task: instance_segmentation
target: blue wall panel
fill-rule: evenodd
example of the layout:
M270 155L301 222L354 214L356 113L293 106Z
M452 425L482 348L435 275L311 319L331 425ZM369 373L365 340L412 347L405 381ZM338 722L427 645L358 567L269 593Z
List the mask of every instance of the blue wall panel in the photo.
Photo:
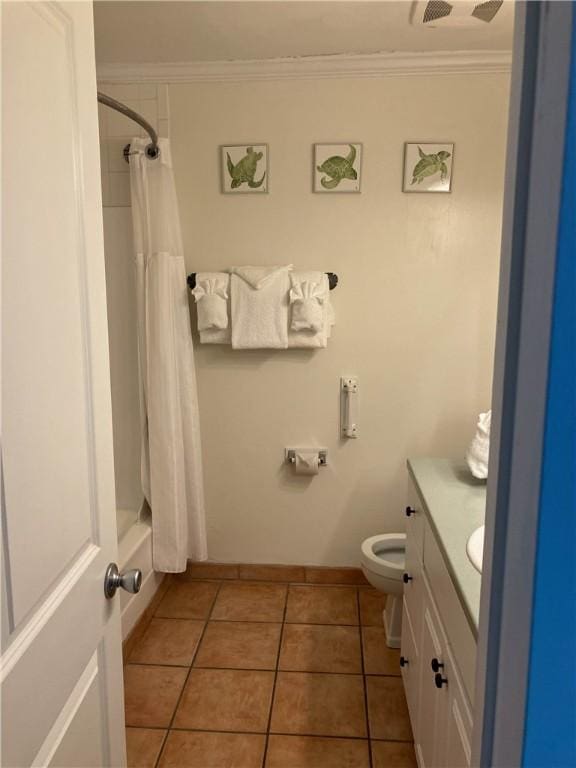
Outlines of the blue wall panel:
M535 590L523 764L532 768L576 768L576 453L575 446L576 424L576 364L575 360L576 308L576 7L573 22L572 57L562 195L560 215L545 435L535 579Z

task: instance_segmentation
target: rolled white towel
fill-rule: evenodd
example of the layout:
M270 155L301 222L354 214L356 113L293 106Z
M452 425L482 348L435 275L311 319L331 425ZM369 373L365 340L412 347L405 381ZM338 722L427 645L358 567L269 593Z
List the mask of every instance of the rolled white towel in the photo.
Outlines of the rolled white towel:
M488 467L490 436L491 420L491 411L479 415L477 426L476 433L467 451L466 460L471 472L473 476L479 479L486 479L488 474Z
M231 334L229 316L229 290L230 274L223 272L198 272L196 278L196 286L192 291L196 304L200 340L202 344L230 344Z
M291 276L292 287L290 291L291 317L290 330L297 332L304 331L310 331L314 333L319 333L325 328L325 316L324 305L327 299L327 289L325 276L318 272L318 281L308 280L298 280L293 272Z
M326 274L322 272L308 271L293 271L290 276L292 290L298 290L296 286L301 286L307 283L320 286L319 290L324 298L322 305L314 299L315 303L321 308L321 323L318 331L308 328L297 331L293 329L292 324L296 304L292 304L292 317L289 328L288 343L289 348L307 348L311 349L326 348L328 340L331 335L331 330L335 322L334 310L330 300L329 282Z
M227 287L229 279L228 275L224 274L221 276L202 279L197 278L196 285L192 292L196 302L199 331L210 330L222 330L228 328L228 311L227 307L228 293Z

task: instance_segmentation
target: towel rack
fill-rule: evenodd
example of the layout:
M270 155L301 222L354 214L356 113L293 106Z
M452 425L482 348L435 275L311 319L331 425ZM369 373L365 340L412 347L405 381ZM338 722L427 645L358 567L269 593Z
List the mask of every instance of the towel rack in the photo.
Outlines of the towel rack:
M328 275L329 289L333 290L338 284L339 279L337 274L332 272L326 272L327 277ZM193 289L196 285L196 273L190 273L187 278L187 283L190 289Z

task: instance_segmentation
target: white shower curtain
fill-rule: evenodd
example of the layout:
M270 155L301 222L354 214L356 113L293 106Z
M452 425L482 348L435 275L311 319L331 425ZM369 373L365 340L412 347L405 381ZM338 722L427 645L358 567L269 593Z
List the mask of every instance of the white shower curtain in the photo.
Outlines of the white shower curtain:
M130 171L136 271L142 445L141 468L143 491L152 511L153 564L156 571L173 573L185 571L187 559L206 560L207 554L199 418L193 347L191 333L185 268L176 193L174 183L169 140L159 140L160 156L150 160L144 152L149 140L135 138L131 144Z

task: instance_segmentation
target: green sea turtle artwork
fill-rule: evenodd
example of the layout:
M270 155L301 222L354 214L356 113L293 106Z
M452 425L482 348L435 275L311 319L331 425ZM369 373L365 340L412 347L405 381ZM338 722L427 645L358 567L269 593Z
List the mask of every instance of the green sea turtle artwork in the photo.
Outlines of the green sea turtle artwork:
M354 167L357 153L356 149L352 144L348 144L350 150L346 157L335 155L328 158L320 165L317 166L317 171L325 175L320 180L322 186L328 190L335 189L343 179L352 180L357 180L358 176L357 172Z
M426 154L419 145L418 150L420 159L416 164L412 172L412 178L411 185L417 184L421 184L425 178L430 177L440 172L440 178L443 183L448 175L448 169L446 161L451 155L451 153L443 150L436 153Z
M229 152L226 153L227 157L227 166L228 172L231 178L231 188L235 189L246 183L250 189L256 189L261 187L266 176L266 170L258 182L254 178L256 174L258 162L263 158L263 152L259 151L254 151L254 147L248 146L245 156L235 164L232 161Z

